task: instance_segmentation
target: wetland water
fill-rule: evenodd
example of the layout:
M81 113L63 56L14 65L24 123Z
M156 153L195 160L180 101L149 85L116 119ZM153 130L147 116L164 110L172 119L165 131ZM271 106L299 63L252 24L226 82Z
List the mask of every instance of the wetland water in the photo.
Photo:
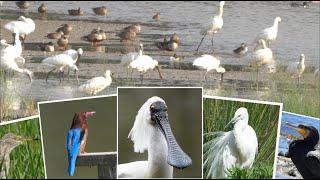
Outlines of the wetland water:
M144 44L144 52L160 62L165 79L161 81L155 72L147 73L143 86L205 86L204 94L284 102L285 110L319 117L320 102L306 95L313 94L319 97L319 79L313 76L314 69L319 67L319 31L320 5L311 3L309 8L291 7L289 2L226 2L224 9L224 25L221 31L214 36L214 56L218 57L227 71L224 76L224 81L221 85L219 81L220 75L210 75L208 83L202 82L203 71L199 71L192 67L191 63L198 55L193 54L201 38L199 33L201 28L211 22L213 15L218 13L218 2L89 2L59 2L55 1L45 2L49 12L45 17L41 17L36 13L41 1L31 2L31 8L19 12L14 2L4 2L0 9L0 17L1 21L0 38L12 41L11 34L3 28L4 24L17 18L21 15L35 19L36 30L28 36L24 48L23 55L26 60L25 66L34 72L34 81L30 84L24 76L17 74L12 78L2 81L1 95L10 98L14 107L5 119L17 118L31 113L25 111L30 104L40 101L80 97L87 96L78 91L74 78L59 84L58 75L53 76L49 79L49 83L45 83L45 73L51 69L40 63L43 58L62 52L49 53L45 54L38 49L38 44L51 41L43 37L48 33L53 32L60 24L69 23L74 27L69 39L71 48L82 47L85 52L79 64L80 84L95 76L102 76L105 70L109 69L115 74L115 78L111 86L102 91L99 95L116 93L116 86L141 86L138 73L134 73L132 80L126 78L126 68L120 64L121 56L125 53L135 50L140 42ZM272 75L261 71L258 90L256 84L256 74L254 69L248 67L248 61L253 48L253 40L258 32L272 25L275 16L279 16L283 19L279 26L278 39L269 46L274 53L278 69L277 73ZM167 52L158 50L154 42L163 40L164 35L168 35L176 32L182 40L181 44L176 51L177 55L185 56L181 71L168 66L169 58L175 52ZM294 81L283 71L289 62L298 61L301 53L306 54L306 70L302 77L299 89ZM123 28L135 22L142 24L142 31L137 40L128 45L120 43L116 33L120 32ZM98 27L107 31L108 38L99 48L92 48L89 43L82 41L80 37L88 34L92 29ZM249 52L246 56L238 57L233 54L232 50L239 46L243 41L249 45ZM108 9L108 15L104 17L94 15L91 8L105 5ZM67 9L75 9L81 7L85 12L85 16L75 17L67 15ZM211 45L210 38L206 38L199 53L211 53ZM160 12L161 18L159 22L152 21L152 17L156 12ZM301 107L301 104L309 104L312 108Z

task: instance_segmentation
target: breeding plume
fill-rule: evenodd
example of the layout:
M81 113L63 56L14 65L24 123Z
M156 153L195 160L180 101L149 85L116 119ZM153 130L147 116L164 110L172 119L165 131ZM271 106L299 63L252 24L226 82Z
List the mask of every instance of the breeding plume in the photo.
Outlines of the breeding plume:
M119 178L173 178L173 167L180 169L184 169L192 164L192 160L180 147L176 141L171 129L167 110L167 106L164 100L155 96L147 100L141 107L136 116L134 124L129 134L129 138L134 142L134 152L139 153L144 153L147 149L148 153L148 161L139 161L118 165L118 174Z
M210 71L215 70L216 72L221 74L221 83L223 80L223 76L225 72L225 68L223 68L220 64L220 60L219 60L211 55L210 55L205 54L200 57L194 60L193 62L193 66L195 66L201 69L205 69L206 71L205 76L204 74L204 78L207 82L206 74L207 75Z
M320 150L316 148L317 144L319 140L319 133L317 129L315 127L311 126L299 125L297 126L292 124L286 123L287 126L292 129L298 132L302 137L302 139L295 140L290 143L289 148L289 156L296 167L304 179L319 179L320 177Z
M78 73L77 75L78 69L78 68L76 64L83 52L81 48L80 47L77 51L73 50L68 50L66 51L62 54L60 54L46 58L41 63L54 67L51 71L48 72L46 78L46 83L47 81L50 73L51 73L58 68L59 70L59 79L61 83L61 79L64 78L64 71L65 67L68 67L68 77L69 75L69 71L70 69L74 71L76 78L76 79L79 84Z
M305 55L303 54L300 55L300 60L297 62L293 62L289 64L287 68L287 72L291 75L292 78L298 78L298 84L300 84L300 80L301 76L305 69Z
M269 47L269 43L275 40L276 40L278 32L278 25L281 21L281 18L280 17L276 17L274 20L273 26L270 27L263 30L256 36L255 41L256 42L257 42L261 39L265 40L265 41L268 45Z
M198 52L201 45L204 39L207 35L211 35L212 37L211 41L212 47L213 49L213 38L216 33L223 27L223 9L225 2L223 1L222 0L219 4L219 14L215 15L214 16L212 22L208 25L204 27L201 31L201 35L203 35L203 37L200 42L196 50L198 54Z
M130 63L130 68L135 69L139 72L140 72L140 76L141 84L143 83L143 77L146 72L155 68L158 70L159 75L160 79L163 79L163 77L160 71L159 65L157 60L152 59L152 57L143 54L143 44L140 44L140 46L139 55L136 57L137 58Z
M72 123L71 127L68 132L67 139L68 162L69 163L68 168L68 174L69 176L73 176L75 171L76 160L78 155L81 154L85 153L85 147L87 142L88 134L88 126L87 119L91 117L92 117L95 112L77 112L79 113L75 113Z
M256 134L253 128L249 124L248 126L249 117L247 109L242 107L236 111L233 119L228 123L226 127L234 123L233 130L226 132L217 132L209 133L209 136L214 138L206 143L205 142L204 149L204 166L207 172L207 178L226 178L228 170L234 167L243 169L247 168L251 168L258 150L258 142Z
M8 23L3 27L13 33L14 33L15 29L17 30L23 43L25 42L26 36L33 32L34 32L35 28L35 24L33 20L29 18L23 17L25 16L20 16L17 21L12 21ZM14 37L14 34L13 35Z
M87 81L79 87L79 91L90 95L95 95L99 92L103 90L107 87L112 83L112 79L111 75L112 75L110 70L107 70L104 77L95 77Z

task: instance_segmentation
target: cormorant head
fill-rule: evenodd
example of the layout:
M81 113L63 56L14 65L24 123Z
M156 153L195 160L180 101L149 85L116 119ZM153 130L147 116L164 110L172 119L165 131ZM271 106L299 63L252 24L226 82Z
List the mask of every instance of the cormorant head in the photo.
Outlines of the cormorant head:
M297 126L287 123L286 123L289 128L293 129L299 133L303 138L305 140L310 140L316 144L319 140L319 135L318 131L315 127L311 126L307 126L300 124Z

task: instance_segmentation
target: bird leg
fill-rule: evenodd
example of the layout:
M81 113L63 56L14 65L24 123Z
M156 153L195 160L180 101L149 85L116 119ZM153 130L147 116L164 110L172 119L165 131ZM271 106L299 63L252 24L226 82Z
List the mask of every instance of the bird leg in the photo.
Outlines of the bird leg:
M61 80L62 78L64 82L64 71L59 71L59 80L61 84L62 80Z
M212 45L212 50L214 53L213 43L214 39L214 35L212 35L211 43Z
M78 86L79 84L79 80L77 70L73 71L75 72L75 76L77 81Z
M224 73L221 73L221 77L220 82L222 85Z
M156 66L156 68L159 74L160 79L163 79L162 73L161 72L159 66Z
M196 53L200 52L199 51L199 49L204 39L207 34L205 34L201 40L196 50Z
M257 65L256 74L256 82L257 90L258 92L259 78L259 65Z
M140 77L141 85L143 84L143 78L144 74L142 73L140 73Z
M67 76L68 80L69 82L70 80L70 69L68 68Z
M207 84L207 77L206 77L208 72L206 72L204 76L205 81Z
M48 79L50 73L51 73L55 70L57 69L55 68L54 68L48 72L46 78L46 84Z

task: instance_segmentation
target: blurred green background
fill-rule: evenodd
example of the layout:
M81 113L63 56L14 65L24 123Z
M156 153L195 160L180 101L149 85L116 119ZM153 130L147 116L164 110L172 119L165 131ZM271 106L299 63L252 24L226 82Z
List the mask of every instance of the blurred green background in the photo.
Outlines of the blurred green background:
M143 154L135 153L133 150L133 142L127 137L134 123L136 114L140 108L147 100L153 96L158 96L164 99L168 107L168 113L171 127L178 143L181 147L191 158L193 162L193 165L183 170L174 169L174 177L181 178L183 177L188 178L201 178L202 176L202 112L202 88L118 88L118 116L119 120L118 124L119 128L118 145L119 146L118 151L119 164L127 163L135 161L147 160L147 151Z
M43 161L41 143L40 136L41 138L40 131L39 118L35 118L37 119L32 119L28 120L7 125L0 126L0 140L6 133L12 133L20 136L26 138L30 138L32 139L37 138L40 140L32 141L28 141L15 148L10 155L10 169L8 179L41 179L45 178Z
M96 113L93 117L88 119L89 129L88 142L85 151L88 152L108 152L117 150L116 144L117 140L117 115L116 96L108 97L61 102L42 104L39 105L43 138L46 165L47 177L50 178L70 178L67 173L67 168L68 164L67 159L66 141L67 133L71 125L75 113L83 111L95 111ZM98 178L97 167L76 167L75 175L71 178Z
M275 154L275 148L277 139L277 131L279 119L280 105L273 105L253 103L235 101L214 99L205 98L203 106L204 110L204 128L203 133L205 134L210 132L223 131L230 131L234 127L224 128L227 124L234 116L234 114L238 108L243 107L247 108L249 115L249 124L255 131L257 135L258 139L258 154L251 170L243 170L235 169L232 173L231 178L272 178L273 167ZM204 143L208 142L212 138L204 136ZM204 178L208 177L207 176L207 169L204 169ZM206 149L204 146L204 151ZM204 158L205 161L205 155Z

